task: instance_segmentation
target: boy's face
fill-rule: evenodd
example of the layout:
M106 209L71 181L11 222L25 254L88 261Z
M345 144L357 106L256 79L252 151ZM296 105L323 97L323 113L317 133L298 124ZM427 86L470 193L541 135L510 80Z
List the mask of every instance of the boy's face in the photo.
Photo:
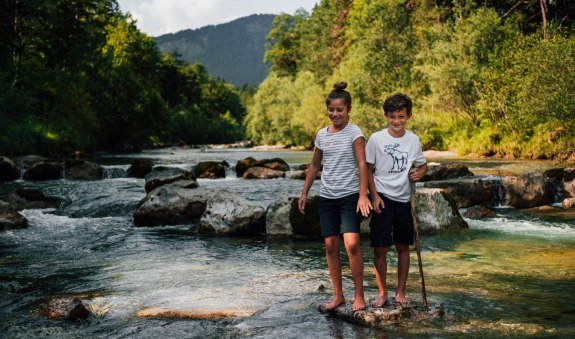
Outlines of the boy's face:
M389 124L388 131L394 136L402 136L405 132L407 122L412 116L407 114L406 108L385 114L385 116Z
M345 125L349 119L349 113L352 108L347 106L344 99L340 98L336 99L332 99L327 106L328 115L333 125L337 127Z

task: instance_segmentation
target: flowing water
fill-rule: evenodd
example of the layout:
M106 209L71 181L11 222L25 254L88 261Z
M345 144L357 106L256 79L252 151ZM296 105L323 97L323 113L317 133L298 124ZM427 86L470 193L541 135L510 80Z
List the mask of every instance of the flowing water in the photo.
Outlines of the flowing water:
M201 160L225 160L231 164L248 156L259 158L281 157L294 166L310 161L311 153L290 151L208 150L172 148L118 156L103 154L92 160L106 166L106 180L79 182L64 180L36 183L20 181L0 185L0 196L16 188L27 187L40 189L47 195L60 197L64 202L58 210L26 210L22 212L31 223L27 229L0 232L0 336L5 337L202 337L322 338L373 337L493 337L506 336L575 337L575 212L558 210L541 212L523 211L502 207L496 208L499 217L482 221L469 220L470 230L420 238L429 303L445 311L445 317L421 323L407 322L382 330L360 327L319 313L316 307L330 298L330 284L321 240L267 242L265 238L224 238L199 236L190 231L190 225L149 228L133 227L132 214L139 200L145 196L143 179L126 178L124 172L135 157L147 158L158 164L189 169ZM264 206L284 195L299 195L303 182L289 179L259 180L239 180L231 170L227 179L198 180L202 186L229 190ZM140 319L135 314L147 305L176 308L256 310L253 316L224 320ZM42 303L59 296L79 296L93 313L88 320L79 322L51 321L38 316L37 311ZM519 172L551 164L545 162L489 161L468 161L471 170L482 173ZM366 295L371 299L377 294L368 240L364 242ZM408 297L415 303L421 300L415 253L408 284ZM344 289L350 301L353 293L349 268L344 259ZM392 287L395 283L396 254L391 253L388 280Z

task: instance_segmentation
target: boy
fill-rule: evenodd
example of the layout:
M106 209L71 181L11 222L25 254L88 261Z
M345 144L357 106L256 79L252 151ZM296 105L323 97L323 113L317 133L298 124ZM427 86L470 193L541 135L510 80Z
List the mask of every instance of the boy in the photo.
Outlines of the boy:
M374 249L374 261L379 292L377 297L373 303L373 307L383 307L387 301L388 295L386 284L386 275L387 271L386 256L389 247L394 244L398 255L398 284L395 296L396 303L403 304L407 303L405 292L410 260L409 245L414 244L414 229L410 201L411 196L409 180L416 181L421 179L428 169L419 138L410 131L406 130L406 124L412 115L412 103L410 97L400 93L391 96L386 99L383 106L385 117L389 125L386 129L373 133L369 139L366 148L366 159L369 176L369 190L372 196L373 213L370 224L371 232L371 245Z

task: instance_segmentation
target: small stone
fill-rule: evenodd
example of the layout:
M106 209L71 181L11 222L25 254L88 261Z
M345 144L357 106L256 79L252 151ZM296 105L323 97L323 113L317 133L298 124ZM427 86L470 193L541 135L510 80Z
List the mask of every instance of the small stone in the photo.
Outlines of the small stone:
M79 298L54 298L47 303L43 305L38 312L41 315L47 318L55 320L82 320L87 319L90 313Z

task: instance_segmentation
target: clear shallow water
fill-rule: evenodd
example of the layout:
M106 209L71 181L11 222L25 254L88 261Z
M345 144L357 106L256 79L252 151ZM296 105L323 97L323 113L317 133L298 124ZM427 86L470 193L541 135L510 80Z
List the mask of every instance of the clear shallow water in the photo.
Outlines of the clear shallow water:
M145 196L143 179L118 178L91 182L54 181L41 183L18 182L0 185L0 195L20 186L40 188L46 194L64 198L64 206L57 210L29 210L22 212L30 221L29 229L0 232L0 333L7 337L265 337L409 337L514 336L573 337L575 332L575 220L570 215L521 211L507 208L498 209L498 217L485 221L470 221L470 230L436 236L421 237L428 301L446 312L445 318L423 324L406 323L381 331L352 325L317 312L317 306L328 300L330 291L318 291L319 285L330 286L321 240L269 242L258 238L212 238L193 235L186 225L155 228L133 227L132 213L139 200ZM241 150L218 150L210 151L167 149L131 155L101 157L95 160L114 168L126 168L134 157L150 158L157 164L167 164L189 169L200 160L226 160L231 164L250 155L258 159L280 156L293 166L310 161L310 152L256 152ZM233 174L222 180L200 180L200 185L230 190L264 206L284 195L298 195L303 182L286 179L250 181L238 179ZM215 309L257 309L254 316L229 320L140 319L134 315L146 306ZM35 313L41 304L54 296L79 296L95 314L86 321L77 323L48 321ZM376 291L368 242L363 242L366 263L365 278L367 298L374 298ZM408 297L418 303L421 295L414 253L408 287ZM345 293L351 298L353 292L348 265L344 264ZM395 285L395 254L391 253L388 279L391 286Z

